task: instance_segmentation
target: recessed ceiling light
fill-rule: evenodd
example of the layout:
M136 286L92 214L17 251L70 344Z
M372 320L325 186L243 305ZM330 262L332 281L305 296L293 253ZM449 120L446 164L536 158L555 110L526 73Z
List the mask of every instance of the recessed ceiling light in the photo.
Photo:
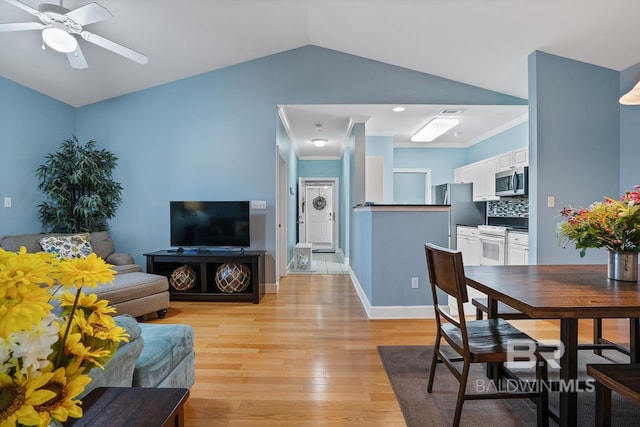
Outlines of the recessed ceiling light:
M405 111L405 107L401 106L397 106L392 109L393 112L401 112Z
M316 147L320 147L318 148L325 146L328 141L327 139L323 138L316 138L311 140Z

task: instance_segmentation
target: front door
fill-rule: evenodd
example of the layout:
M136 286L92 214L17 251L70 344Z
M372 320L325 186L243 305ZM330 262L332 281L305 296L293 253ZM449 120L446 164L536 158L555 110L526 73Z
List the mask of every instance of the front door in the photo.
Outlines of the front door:
M301 197L299 201L299 241L303 243L312 243L312 247L314 251L323 251L334 252L336 247L335 243L337 231L337 219L335 214L337 206L335 197L337 189L334 180L328 181L309 180L304 178L300 178L300 193Z

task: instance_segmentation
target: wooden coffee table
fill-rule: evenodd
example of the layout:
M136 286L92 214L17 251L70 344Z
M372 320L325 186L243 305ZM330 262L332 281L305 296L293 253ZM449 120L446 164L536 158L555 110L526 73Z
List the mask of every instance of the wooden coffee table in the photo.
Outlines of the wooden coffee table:
M152 426L165 427L184 427L184 417L183 406L189 395L189 390L180 388L151 388L129 387L105 387L95 389L82 399L83 417L79 419L70 419L63 426L98 426L121 427L147 427Z

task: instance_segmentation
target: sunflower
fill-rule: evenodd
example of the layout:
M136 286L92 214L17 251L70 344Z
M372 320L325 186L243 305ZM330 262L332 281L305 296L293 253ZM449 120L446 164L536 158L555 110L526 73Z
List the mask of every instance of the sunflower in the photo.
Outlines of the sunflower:
M48 315L52 308L48 301L50 296L46 288L30 285L25 285L21 284L13 287L10 291L0 295L0 338L7 338L11 332L30 330L34 324L39 324Z
M91 381L90 377L83 373L83 369L79 367L78 362L69 366L56 369L52 374L51 378L42 388L51 392L53 396L47 400L33 407L39 415L39 419L40 425L48 425L52 417L59 421L65 422L69 417L76 418L82 417L81 400L74 400L85 388Z
M99 300L97 294L93 293L87 295L83 292L80 292L80 294L77 298L77 307L83 310L86 315L96 315L100 318L108 319L112 319L112 314L116 313L116 309L108 305L108 301L103 299ZM60 306L66 308L65 313L68 312L76 300L76 296L70 292L66 291L63 295L59 296Z
M91 253L85 258L75 258L61 261L58 267L58 281L63 284L68 289L73 285L79 290L82 286L95 287L100 283L112 283L115 272L104 260L98 257L95 253Z
M27 252L25 247L21 247L19 252L10 252L0 248L0 296L11 289L20 284L38 286L42 284L52 285L54 281L51 272L58 262L56 258L51 254L40 252L35 254Z
M106 348L94 348L87 346L83 340L82 334L78 333L69 333L64 346L63 354L68 357L75 358L84 366L88 369L92 368L94 365L103 368L103 365L100 360L111 355L113 350Z
M13 378L6 374L0 372L0 427L13 427L18 424L30 426L39 425L40 421L40 417L34 406L39 405L56 396L53 392L42 388L54 375L50 373L41 375L35 378L29 378L18 371Z

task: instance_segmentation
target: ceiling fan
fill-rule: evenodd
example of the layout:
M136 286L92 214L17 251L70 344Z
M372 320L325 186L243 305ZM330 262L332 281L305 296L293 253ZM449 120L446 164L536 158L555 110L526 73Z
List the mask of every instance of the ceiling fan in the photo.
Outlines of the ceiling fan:
M73 10L69 10L63 7L61 0L59 5L42 3L36 9L18 0L5 0L6 2L23 10L37 17L42 22L29 22L0 24L0 32L6 32L32 30L42 30L43 50L47 46L59 52L65 53L72 68L83 69L89 67L78 43L76 35L87 41L141 64L145 64L149 61L145 55L88 31L82 30L84 26L111 18L113 16L107 9L95 2L82 6Z

